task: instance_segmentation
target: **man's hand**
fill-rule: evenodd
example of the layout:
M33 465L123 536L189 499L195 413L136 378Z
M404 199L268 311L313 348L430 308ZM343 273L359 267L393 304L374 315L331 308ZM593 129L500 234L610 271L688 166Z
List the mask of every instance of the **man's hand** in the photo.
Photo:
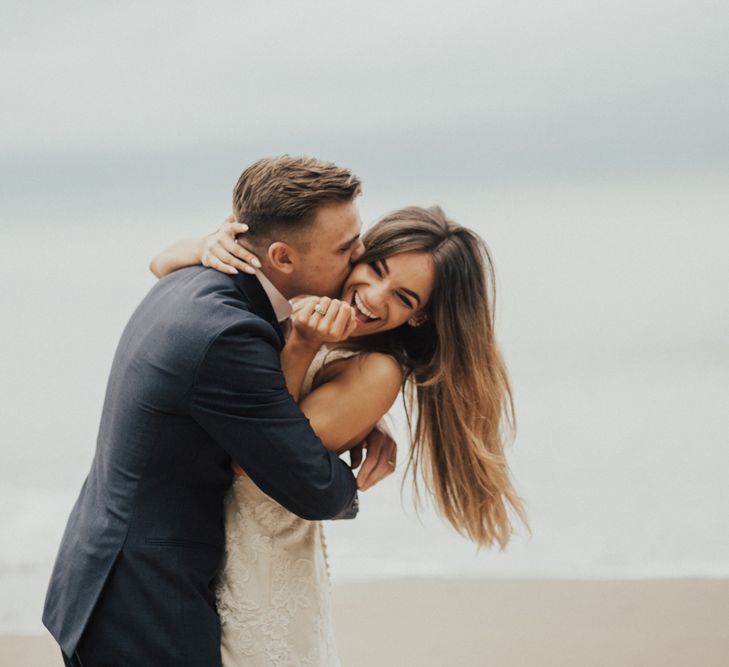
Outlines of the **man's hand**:
M362 459L362 448L368 452L357 477L357 485L359 490L363 491L367 490L395 471L397 448L395 441L376 427L369 434L358 447L359 453L355 447L350 454L353 469L359 466Z
M353 471L361 465L363 459L363 455L364 443L360 442L359 444L349 449L350 463L350 467Z

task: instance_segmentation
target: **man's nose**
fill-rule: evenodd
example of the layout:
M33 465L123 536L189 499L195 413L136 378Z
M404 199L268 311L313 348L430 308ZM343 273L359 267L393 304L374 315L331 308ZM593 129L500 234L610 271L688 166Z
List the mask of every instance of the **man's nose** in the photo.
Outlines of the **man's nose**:
M364 245L360 239L354 248L351 253L351 262L356 263L363 256L365 249Z

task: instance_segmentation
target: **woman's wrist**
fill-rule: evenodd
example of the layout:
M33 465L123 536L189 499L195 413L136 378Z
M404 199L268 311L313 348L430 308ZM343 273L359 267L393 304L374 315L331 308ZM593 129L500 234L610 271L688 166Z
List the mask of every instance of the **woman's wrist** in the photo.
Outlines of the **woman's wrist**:
M298 353L311 355L313 357L322 346L322 342L318 340L306 338L300 335L295 327L292 327L291 332L287 339L285 348Z
M212 232L212 233L204 235L198 239L196 245L195 249L196 259L196 264L201 264L205 265L204 261L204 257L207 249L207 240L216 232Z
M314 344L309 340L303 339L293 328L281 353L281 364L288 389L294 399L298 402L301 393L301 389L308 369L319 349L320 344Z

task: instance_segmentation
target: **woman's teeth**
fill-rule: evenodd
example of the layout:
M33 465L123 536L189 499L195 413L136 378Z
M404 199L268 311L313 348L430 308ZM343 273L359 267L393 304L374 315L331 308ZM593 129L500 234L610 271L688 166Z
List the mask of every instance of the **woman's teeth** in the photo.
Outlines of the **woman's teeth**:
M374 321L380 319L365 307L361 301L356 291L355 290L353 297L353 304L355 308L355 315L359 321L364 322L369 322Z

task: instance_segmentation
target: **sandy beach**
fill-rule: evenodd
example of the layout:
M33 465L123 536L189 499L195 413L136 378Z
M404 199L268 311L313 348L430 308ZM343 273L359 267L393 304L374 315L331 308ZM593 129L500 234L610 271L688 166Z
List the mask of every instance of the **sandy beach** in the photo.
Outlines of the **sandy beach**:
M596 582L581 581L457 580L408 579L336 585L334 589L334 610L340 655L344 667L451 667L593 667L723 667L729 664L729 580L700 579ZM10 667L56 667L62 664L51 637L6 637L0 638L0 664Z

